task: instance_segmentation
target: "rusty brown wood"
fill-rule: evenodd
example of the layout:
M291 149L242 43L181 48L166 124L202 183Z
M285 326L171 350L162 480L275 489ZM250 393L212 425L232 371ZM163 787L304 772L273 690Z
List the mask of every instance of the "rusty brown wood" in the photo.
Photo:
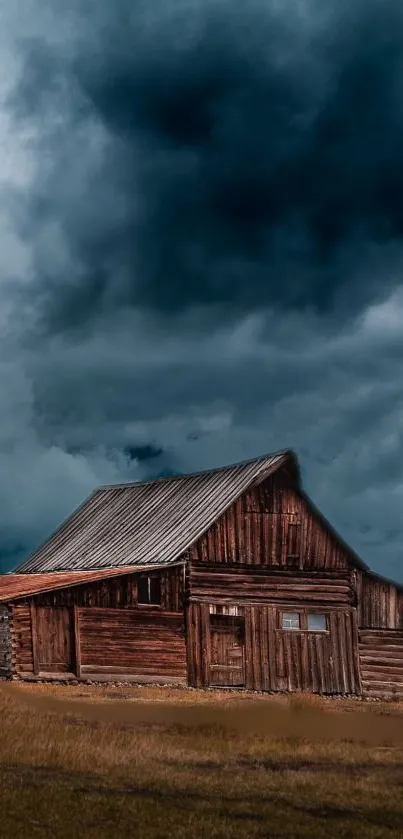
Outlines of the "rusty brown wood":
M359 631L359 653L362 684L364 695L370 695L382 697L390 695L403 696L403 630L364 629Z
M72 667L75 653L77 675L93 667L106 675L121 668L128 676L156 679L166 675L199 687L212 683L212 656L240 658L234 644L231 653L222 638L212 632L209 606L237 606L245 615L244 679L247 687L258 690L311 690L326 693L359 693L381 683L400 679L399 643L396 635L370 636L364 633L403 631L403 595L397 587L355 566L347 549L325 525L290 477L280 473L265 479L238 499L194 544L178 566L158 570L162 600L158 608L138 605L137 573L132 572L34 596L42 640L37 646L39 658L35 663L32 644L35 631L30 619L30 599L19 603L20 612L11 609L10 630L13 669L31 675L40 668L50 672L56 667L67 670ZM328 615L328 633L308 632L307 615L310 610ZM281 630L281 610L300 612L302 629L296 633ZM66 613L73 615L70 650ZM219 676L233 682L240 677L235 672ZM48 647L53 633L53 654Z
M184 618L182 613L163 612L150 609L150 611L89 608L82 607L77 610L80 622L81 656L81 666L106 667L112 672L118 667L123 667L129 671L158 676L168 674L186 677L186 653L184 627Z
M403 593L395 584L379 579L365 571L356 570L358 611L358 625L362 628L397 629L403 629Z
M239 563L249 565L270 565L274 567L286 567L292 558L304 568L347 569L352 565L347 548L326 527L307 500L291 482L284 483L284 475L279 473L268 478L264 483L245 494L242 502L236 501L193 546L190 551L192 562Z
M35 601L38 606L48 607L55 606L89 606L111 608L134 608L137 604L137 580L140 572L138 572L79 585L42 593L35 596ZM183 564L152 573L160 575L162 592L161 603L162 608L168 611L180 611L183 607L184 594L183 587Z
M31 603L30 609L31 623L31 635L32 653L33 671L35 675L39 674L38 646L38 634L37 630L36 609L35 604Z
M79 610L76 604L73 608L74 630L74 639L75 661L75 667L77 678L81 679L81 644L80 629Z

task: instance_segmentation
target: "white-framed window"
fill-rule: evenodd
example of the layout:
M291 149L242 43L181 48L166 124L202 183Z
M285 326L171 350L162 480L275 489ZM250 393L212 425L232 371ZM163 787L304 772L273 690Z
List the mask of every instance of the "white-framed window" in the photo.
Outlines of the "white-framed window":
M283 612L281 620L281 626L283 630L300 630L300 614L297 612Z

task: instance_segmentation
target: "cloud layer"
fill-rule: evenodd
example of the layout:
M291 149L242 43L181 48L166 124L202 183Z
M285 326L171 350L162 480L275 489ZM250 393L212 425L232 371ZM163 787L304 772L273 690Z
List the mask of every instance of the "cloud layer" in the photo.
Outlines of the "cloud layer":
M3 160L0 264L2 389L7 396L0 408L0 494L5 514L0 537L4 567L37 544L97 483L212 466L290 445L300 455L308 491L365 560L381 572L403 579L400 513L403 493L402 422L403 291L401 277L403 221L402 115L403 10L398 2L298 3L156 2L146 4L59 4L57 17L49 4L40 16L25 2L26 37L21 39L13 6L3 12L6 78L0 122Z

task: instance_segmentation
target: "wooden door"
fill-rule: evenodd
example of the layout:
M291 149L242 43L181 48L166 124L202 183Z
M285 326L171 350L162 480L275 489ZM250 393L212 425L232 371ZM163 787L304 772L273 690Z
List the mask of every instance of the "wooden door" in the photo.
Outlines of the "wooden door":
M36 630L34 640L34 645L36 639L36 670L40 673L59 673L73 672L74 665L73 656L73 622L71 609L64 607L37 607L35 616Z
M210 615L210 686L235 686L240 687L245 685L245 631L244 618L218 614Z

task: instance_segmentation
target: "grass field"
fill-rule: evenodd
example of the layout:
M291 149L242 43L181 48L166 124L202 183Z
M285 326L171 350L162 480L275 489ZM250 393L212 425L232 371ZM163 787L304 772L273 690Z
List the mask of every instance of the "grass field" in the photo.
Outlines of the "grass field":
M291 839L346 837L403 837L403 703L386 704L313 699L276 699L269 696L130 687L19 685L1 682L0 686L1 738L0 779L1 837L86 837L193 838L284 837Z

